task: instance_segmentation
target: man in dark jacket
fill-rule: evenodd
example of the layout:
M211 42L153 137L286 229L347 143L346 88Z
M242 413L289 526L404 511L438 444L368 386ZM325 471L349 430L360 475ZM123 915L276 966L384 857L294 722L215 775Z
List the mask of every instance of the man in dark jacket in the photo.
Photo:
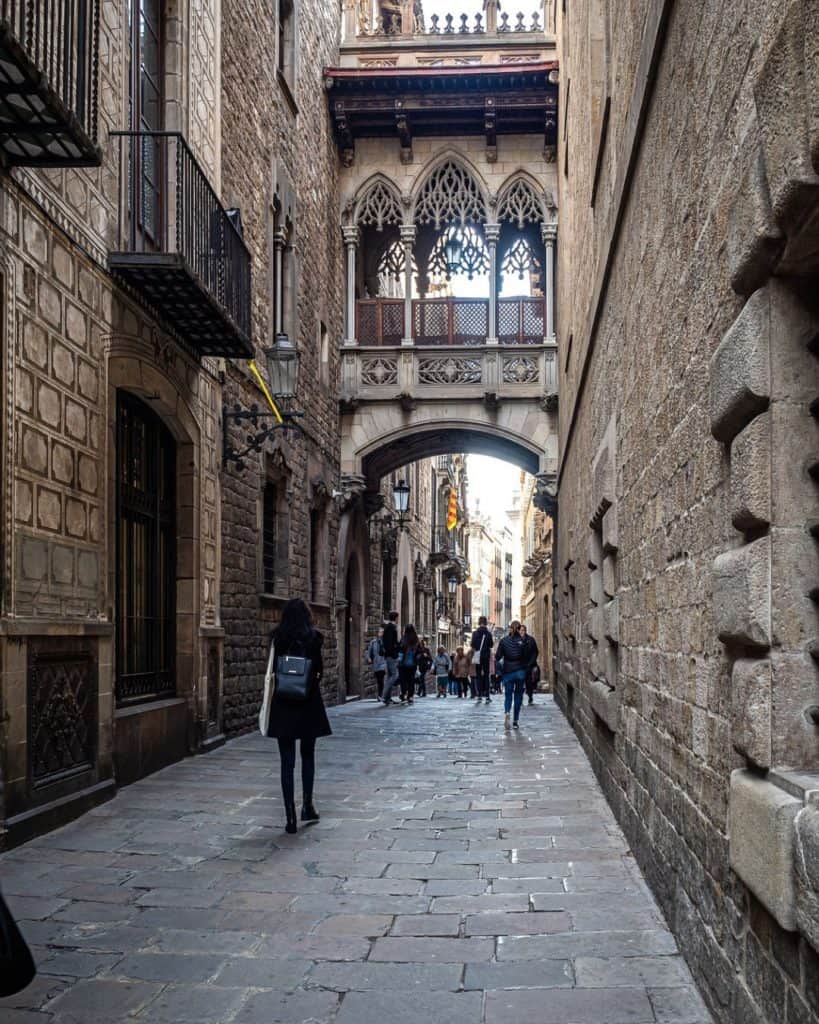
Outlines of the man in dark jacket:
M527 660L529 664L527 671L525 683L525 688L529 705L534 704L533 697L537 665L537 660L539 653L539 649L534 637L529 634L525 625L521 625L521 635L528 647L528 653Z
M492 636L487 625L487 620L486 616L480 616L478 628L472 633L471 646L473 661L476 653L479 659L476 665L476 693L479 704L482 698L487 704L491 702L490 693L490 654L493 644Z
M513 728L519 728L518 721L523 698L527 670L530 666L531 651L529 643L520 635L521 623L515 619L509 626L509 633L500 641L496 653L496 667L502 663L501 673L504 689L505 728L510 728L510 713L514 701Z
M388 613L387 620L385 624L382 641L386 663L386 674L382 698L384 707L391 703L391 695L393 687L398 680L398 667L399 641L397 624L399 613L393 610Z

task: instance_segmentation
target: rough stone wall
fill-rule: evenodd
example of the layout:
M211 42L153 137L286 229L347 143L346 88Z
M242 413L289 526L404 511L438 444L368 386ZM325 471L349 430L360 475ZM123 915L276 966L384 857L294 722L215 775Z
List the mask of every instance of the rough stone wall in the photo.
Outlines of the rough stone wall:
M303 432L268 442L261 456L251 455L240 472L232 464L223 473L223 565L222 622L225 628L224 723L228 736L253 728L261 693L269 633L286 597L309 597L309 529L311 505L321 501L326 515L326 600L313 605L318 626L325 635L325 698L334 702L338 694L335 604L338 513L329 495L338 485L337 351L343 337L341 240L337 188L337 163L322 84L321 68L333 62L337 51L339 10L318 0L297 3L299 62L292 99L276 70L276 4L245 0L222 10L222 190L227 205L241 208L245 241L252 255L253 333L260 368L264 373L263 347L272 342L272 206L277 183L289 182L293 203L293 234L288 258L293 269L294 310L288 326L301 354L300 389L293 406L304 411ZM261 597L261 491L273 465L284 484L289 509L288 578L271 597ZM265 401L242 364L226 364L226 402L247 406ZM324 322L329 335L329 363L323 376L320 366L320 324ZM238 447L248 431L233 426L229 434Z
M719 1022L811 1022L819 1019L819 956L798 931L785 930L729 867L729 785L732 770L746 766L732 727L732 649L717 610L712 571L716 559L742 542L732 526L731 452L711 435L712 356L742 307L742 297L764 281L764 256L784 247L781 218L759 178L760 103L769 84L787 73L787 62L764 64L784 26L795 50L815 39L816 19L811 4L760 5L744 2L699 7L646 0L628 7L587 2L572 6L563 18L561 65L559 305L561 467L555 581L559 610L556 695L576 728L636 854ZM779 457L800 466L817 441L804 403ZM782 154L804 123L785 103L772 113ZM588 84L600 76L611 103L606 134L591 115ZM589 23L609 12L609 67L597 66ZM772 605L788 590L788 572L774 566ZM738 209L749 224L747 252L737 253ZM806 206L816 173L804 171L801 200ZM788 882L786 863L780 880L771 866L772 885ZM804 28L793 30L797 10L805 14ZM769 177L773 150L765 152Z

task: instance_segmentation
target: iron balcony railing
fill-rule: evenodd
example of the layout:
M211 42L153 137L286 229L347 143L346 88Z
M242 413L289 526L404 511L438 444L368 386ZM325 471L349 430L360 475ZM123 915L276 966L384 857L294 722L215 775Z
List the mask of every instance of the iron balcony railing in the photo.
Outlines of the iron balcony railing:
M432 530L431 553L435 556L445 555L448 557L453 557L460 554L460 546L458 538L457 530L450 530L445 526L434 526Z
M250 255L234 220L223 206L181 133L166 131L123 131L112 133L120 146L121 206L117 248L108 255L112 271L140 293L152 307L179 334L203 355L250 357L253 352L251 341L251 280Z
M7 163L32 166L87 166L101 163L101 153L97 145L100 14L100 0L0 0L0 148Z
M412 300L412 340L419 345L485 345L489 330L489 300L478 298L451 298L418 299ZM499 342L504 345L543 344L546 330L546 299L539 297L498 298L496 310L496 329ZM361 345L398 346L404 338L405 303L403 299L378 298L358 300L356 304L357 341Z

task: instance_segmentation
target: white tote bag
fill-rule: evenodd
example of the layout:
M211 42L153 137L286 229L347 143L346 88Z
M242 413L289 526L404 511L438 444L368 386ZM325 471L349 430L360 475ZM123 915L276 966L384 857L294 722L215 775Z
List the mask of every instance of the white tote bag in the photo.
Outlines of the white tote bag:
M263 698L259 714L259 731L265 738L268 734L272 701L275 689L275 644L271 641L270 649L265 676Z
M474 652L471 659L471 665L477 665L480 663L483 646L486 638L486 634L482 634L481 642L479 650Z

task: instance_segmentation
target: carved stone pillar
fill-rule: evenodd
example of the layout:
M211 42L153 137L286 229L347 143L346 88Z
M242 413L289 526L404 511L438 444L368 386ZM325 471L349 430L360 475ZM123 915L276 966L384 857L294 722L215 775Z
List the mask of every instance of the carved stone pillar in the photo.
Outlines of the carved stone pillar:
M405 279L404 288L405 292L404 301L404 335L402 339L402 345L413 345L412 312L412 266L413 250L416 234L416 229L414 225L401 225L400 235L404 250L404 273Z
M283 312L283 276L284 254L287 243L287 230L281 227L276 229L273 236L274 252L274 289L275 311L274 335L282 334L284 321Z
M554 342L555 338L554 323L554 303L555 299L554 276L554 256L557 228L557 224L553 222L546 224L542 224L541 229L542 236L545 247L546 263L545 269L546 287L546 326L545 330L547 342Z
M489 256L489 299L487 345L498 345L497 326L498 275L497 270L497 245L501 228L500 224L491 224L487 223L484 227L485 235Z
M345 338L344 345L351 346L357 344L356 331L356 315L355 296L356 274L356 258L360 235L358 226L343 226L342 231L347 254L347 277Z

